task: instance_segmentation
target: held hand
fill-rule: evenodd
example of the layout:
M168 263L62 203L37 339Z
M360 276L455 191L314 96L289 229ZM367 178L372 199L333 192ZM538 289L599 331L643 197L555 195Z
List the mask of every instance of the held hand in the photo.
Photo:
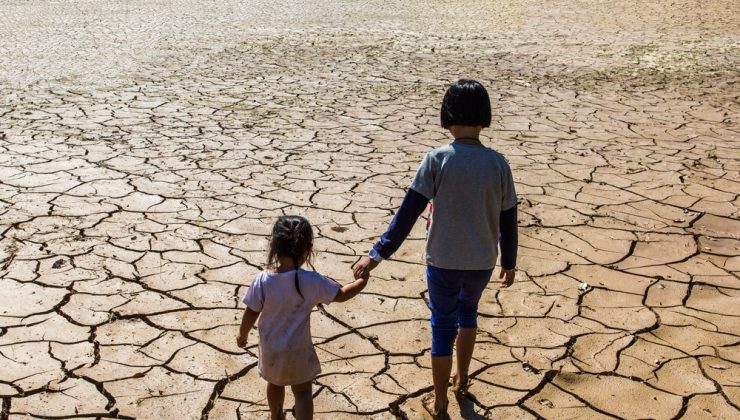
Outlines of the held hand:
M247 344L247 336L242 336L241 334L237 334L236 338L237 346L241 348L246 348Z
M513 284L515 278L515 274L516 270L514 269L505 269L501 268L501 270L499 274L499 279L503 279L502 284L501 282L500 288L507 288Z
M363 278L364 277L368 277L371 271L379 264L377 261L373 260L367 256L363 256L353 267L353 272L355 279Z

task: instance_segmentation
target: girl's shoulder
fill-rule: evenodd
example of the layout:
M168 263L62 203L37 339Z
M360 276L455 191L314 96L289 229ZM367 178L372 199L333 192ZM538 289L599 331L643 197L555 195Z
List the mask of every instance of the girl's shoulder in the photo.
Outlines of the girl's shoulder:
M336 287L341 287L337 281L325 275L315 271L303 270L302 268L299 272L300 277L302 282L308 283L323 289L333 289Z
M301 286L305 294L303 295L307 300L318 303L329 303L334 300L341 286L339 283L329 277L315 271L303 270L299 271Z
M292 279L295 275L295 271L279 272L264 270L258 274L254 281L254 284L268 285L273 284L284 284L286 279ZM299 268L298 273L301 283L336 283L334 280L318 272Z
M286 273L280 273L268 270L264 270L257 274L254 280L254 283L262 283L260 284L270 283L275 281L286 275Z
M318 272L309 270L301 269L299 271L299 275L302 279L304 278L308 280L319 281L323 281L328 278L328 277Z

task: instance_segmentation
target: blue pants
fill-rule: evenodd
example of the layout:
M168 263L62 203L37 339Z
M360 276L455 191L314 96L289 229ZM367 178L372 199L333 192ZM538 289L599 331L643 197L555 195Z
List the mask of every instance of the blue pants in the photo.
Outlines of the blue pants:
M451 356L455 339L459 328L477 328L477 313L479 300L491 277L493 269L481 270L451 270L427 266L427 281L431 313L432 341L431 356Z

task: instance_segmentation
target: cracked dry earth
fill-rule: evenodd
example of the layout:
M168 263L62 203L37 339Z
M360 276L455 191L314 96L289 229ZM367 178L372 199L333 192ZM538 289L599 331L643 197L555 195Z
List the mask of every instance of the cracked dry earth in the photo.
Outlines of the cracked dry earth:
M256 370L255 334L246 353L233 343L244 292L265 262L266 236L276 216L297 212L310 218L318 235L315 268L346 283L352 265L388 224L424 152L449 141L438 125L438 106L447 83L463 75L482 80L493 97L494 122L484 141L510 159L520 198L520 257L517 283L505 291L492 284L481 301L480 328L469 400L451 403L452 418L738 418L740 401L740 198L737 7L732 1L473 1L469 2L325 1L24 2L3 0L0 5L0 339L0 419L106 417L163 419L267 417L264 385ZM348 303L317 308L312 318L314 339L324 369L314 386L317 418L422 418L421 398L431 390L428 314L423 266L424 221L420 221L397 255L377 268L365 293Z

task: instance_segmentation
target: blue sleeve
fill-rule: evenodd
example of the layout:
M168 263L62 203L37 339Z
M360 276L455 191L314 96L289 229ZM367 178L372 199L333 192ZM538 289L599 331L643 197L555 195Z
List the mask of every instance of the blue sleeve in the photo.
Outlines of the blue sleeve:
M518 242L518 232L517 209L517 205L514 205L513 207L500 213L499 230L499 240L501 251L501 267L505 269L513 269L516 265Z
M418 218L427 206L429 200L421 194L413 189L409 189L404 198L397 212L391 222L387 230L372 248L384 259L389 258L399 248L410 232Z

